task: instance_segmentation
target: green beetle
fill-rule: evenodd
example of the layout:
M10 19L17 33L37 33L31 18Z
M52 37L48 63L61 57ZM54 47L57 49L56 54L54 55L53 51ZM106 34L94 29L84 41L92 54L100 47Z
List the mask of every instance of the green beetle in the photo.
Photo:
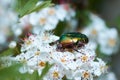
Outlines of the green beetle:
M76 50L74 51L76 51L80 48L84 46L84 45L88 43L88 39L87 36L81 33L77 32L72 32L70 33L66 33L61 36L60 39L54 42L53 42L49 44L52 45L56 43L57 45L57 51L67 51L65 50L70 51Z

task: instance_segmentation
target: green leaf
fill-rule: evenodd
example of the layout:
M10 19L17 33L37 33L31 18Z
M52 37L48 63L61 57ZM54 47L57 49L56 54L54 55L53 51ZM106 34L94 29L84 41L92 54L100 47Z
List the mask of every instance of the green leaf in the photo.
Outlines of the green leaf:
M19 11L19 17L22 17L27 14L27 12L35 6L38 1L39 0L28 0L26 4L24 5L23 6Z
M31 78L32 80L39 80L39 75L37 69L36 71L34 71L34 73L32 74L32 78ZM33 79L32 78L33 78Z
M14 80L16 76L17 75L19 74L18 68L22 65L20 64L16 64L12 65L12 66L1 69L0 70L0 80L8 80L12 79ZM13 79L13 78L14 78L14 79Z
M17 76L21 79L19 80L39 80L39 75L37 70L35 71L31 74L28 73L20 74Z
M22 9L29 0L16 0L15 10L18 12L21 8Z
M15 56L21 53L20 50L20 46L18 44L17 47L13 48L7 48L7 49L2 51L1 53L0 51L0 57L12 55L13 56Z
M44 8L52 5L51 2L51 0L42 2L41 4L37 5L36 5L38 1L39 0L30 0L21 8L20 9L18 12L19 12L19 16L20 18L24 16L33 12L38 11Z
M36 6L31 10L28 12L31 13L37 11L38 11L44 8L52 5L51 2L52 1L47 1L43 2L44 3L37 5L39 6Z
M43 80L43 78L47 73L49 70L53 65L54 64L51 65L47 62L45 67L42 71L41 76L40 74L39 80Z
M0 80L38 80L39 78L39 76L38 71L34 71L32 74L26 73L21 73L20 74L19 69L22 65L23 64L13 64L12 66L1 69L0 70Z
M15 50L9 48L8 49L0 53L0 57L11 55L13 55L13 51Z

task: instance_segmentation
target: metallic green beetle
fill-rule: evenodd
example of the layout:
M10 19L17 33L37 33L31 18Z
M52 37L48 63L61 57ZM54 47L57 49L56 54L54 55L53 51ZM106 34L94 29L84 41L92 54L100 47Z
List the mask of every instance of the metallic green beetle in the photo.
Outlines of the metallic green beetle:
M51 44L53 45L55 42L57 45L57 50L60 51L67 51L65 50L70 51L75 50L76 51L80 48L84 46L84 45L88 43L88 39L87 36L81 33L77 32L72 32L70 33L66 33L61 36L60 39L54 42L50 43Z

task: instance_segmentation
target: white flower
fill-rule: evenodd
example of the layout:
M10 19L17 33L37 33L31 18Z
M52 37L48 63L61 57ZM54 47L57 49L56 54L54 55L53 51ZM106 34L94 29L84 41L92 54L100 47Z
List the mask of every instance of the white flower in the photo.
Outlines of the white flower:
M93 72L95 76L99 76L107 71L107 68L106 63L99 58L97 58L98 62L91 62L91 67L93 67Z
M56 5L52 7L49 7L45 8L38 12L31 13L31 14L26 16L21 19L20 22L25 25L25 22L27 24L31 24L33 27L33 33L38 34L40 33L38 32L45 30L45 31L49 31L55 29L59 21L64 21L65 19L70 20L75 16L75 13L73 9L71 9L69 5L65 4L61 5ZM67 5L67 10L66 8ZM24 18L26 17L26 19ZM27 19L27 21L25 20Z
M106 76L106 80L117 80L115 73L111 72L109 72Z
M59 20L63 20L66 14L66 11L61 7L63 6L54 6L56 7L52 7L46 8L44 9L39 12L34 13L30 14L30 23L35 26L36 26L36 29L34 31L38 29L41 30L39 29L48 30L53 30L56 26Z
M107 55L110 55L114 53L118 50L119 43L118 42L118 34L116 29L114 28L110 28L112 29L107 29L103 32L100 34L99 35L99 39L98 39L100 46L100 48L101 52Z
M20 23L18 24L20 24L22 28L24 28L30 24L29 21L29 17L30 16L26 15L19 19Z
M77 70L74 74L74 80L93 80L93 76L90 71L86 70L88 71L84 70Z
M67 14L66 10L64 9L64 5L57 5L56 7L55 5L57 12L57 14L56 15L59 20L63 21L65 18ZM62 14L61 15L61 13L62 13Z
M93 44L93 49L96 49L97 48L99 35L100 34L105 30L107 29L105 28L107 28L105 23L101 18L96 15L92 13L91 12L89 16L90 16L91 23L89 24L87 25L89 26L85 26L87 27L83 29L82 32L83 33L87 35L89 39L89 42L92 46Z
M95 56L95 52L89 48L87 48L91 46L87 45L85 47L80 49L79 52L81 53L77 53L76 56L76 61L79 65L80 67L84 64L90 62L94 60L96 55Z
M22 28L20 24L15 24L12 26L12 30L14 34L14 35L18 37L19 36L22 34Z
M90 49L95 50L96 50L96 49L98 45L96 42L92 41L91 40L88 44L90 48Z
M74 75L74 70L68 69L70 70L65 70L65 74L66 78L71 80L71 79L75 78L74 77L73 73Z
M82 32L87 35L90 39L92 38L93 39L97 39L98 35L103 32L106 28L105 22L99 17L94 14L91 13L90 15L91 23L87 25L89 26L86 26L86 27Z
M43 80L62 80L63 76L65 75L64 70L65 69L61 67L63 66L61 66L58 64L59 65L55 64L49 71L46 76L45 76Z
M66 10L67 14L65 17L65 18L67 21L74 20L71 18L75 17L76 13L75 12L70 6L69 4L63 4L63 8Z
M28 72L30 71L33 70L33 71L37 69L39 71L39 74L41 74L42 69L45 67L46 62L49 62L51 65L53 62L52 58L51 58L51 54L50 53L51 53L51 51L53 51L54 50L54 48L52 48L51 46L49 46L49 43L52 42L57 39L56 38L59 38L57 36L53 36L52 34L51 35L49 33L45 33L45 32L41 33L41 35L33 35L31 34L28 38L25 38L25 40L24 40L24 44L23 43L21 48L21 54L20 55L16 56L16 58L15 58L17 61L19 61L25 64L25 69L26 67L29 67L27 71ZM24 69L24 66L23 69L22 68L23 72L26 72L26 71L23 70ZM50 41L49 39L51 39ZM50 38L50 37L52 37ZM51 38L52 38L52 39Z
M27 65L25 65L19 68L19 72L24 74L25 73L27 72L31 74L35 71L34 70L29 68Z
M24 63L25 66L22 67L22 71L24 72L28 72L32 70L33 70L33 73L35 69L36 70L37 69L39 73L39 75L40 75L43 68L45 67L46 63L46 62L53 63L50 61L53 61L49 59L51 59L49 54L48 54L44 52L41 52L36 50L34 51L28 51L25 53L23 53L17 56L16 59L16 60L22 62L20 63ZM28 69L24 71L23 69L26 68L28 67Z
M5 8L11 7L9 6L16 1L12 0L1 0L0 2L0 6L1 5Z
M49 64L52 64L53 62L51 58L50 54L45 53L41 53L39 56L38 58L37 56L37 68L40 76L42 69L46 66L46 62L49 62Z
M17 23L18 17L17 13L11 10L10 12L10 10L7 12L7 16L6 16L8 20L10 25L15 25L13 24Z
M7 38L4 34L0 32L0 44L4 44L6 42L6 38Z
M48 16L41 13L35 13L31 14L30 18L30 22L33 26L34 24L33 32L37 34L40 34L38 33L42 30L40 29L44 30L48 30L46 31L53 30L55 28L58 22L58 19L56 17L52 16L51 17L49 16L48 18ZM38 16L36 17L33 16ZM33 22L33 20L34 20L34 21Z
M1 56L0 58L1 64L1 68L8 67L12 65L14 60L13 56L12 58L11 55L7 56Z
M11 41L9 45L9 48L15 48L17 44L16 43L15 41Z
M110 55L114 53L118 50L119 43L118 42L118 34L116 29L114 28L110 28L112 29L107 28L107 27L104 21L99 17L91 13L90 16L91 22L82 32L88 36L89 38L89 43L92 44L94 49L96 49L99 44L100 46L100 50L103 54Z
M75 62L74 61L74 54L73 54L69 52L56 52L52 53L53 57L52 55L53 58L56 62L57 63L61 64L65 69L69 70L70 69L75 70L77 66Z
M12 26L15 25L18 19L17 13L13 11L12 6L15 1L16 0L1 0L0 3L0 25L1 23L0 28L0 41L1 39L0 44L4 44L4 46L9 44L6 42L9 36L10 37L12 33L14 36L15 28L13 32L12 31Z

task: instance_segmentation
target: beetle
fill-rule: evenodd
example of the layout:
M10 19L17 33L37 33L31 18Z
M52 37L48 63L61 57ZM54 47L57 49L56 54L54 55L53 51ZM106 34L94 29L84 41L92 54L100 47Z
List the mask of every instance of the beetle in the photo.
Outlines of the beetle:
M49 44L52 45L57 44L57 46L56 50L59 51L63 52L64 51L73 51L74 50L78 52L78 49L82 47L86 44L89 42L87 41L89 41L87 36L79 32L68 32L70 33L66 33L60 36L59 40L56 41Z

